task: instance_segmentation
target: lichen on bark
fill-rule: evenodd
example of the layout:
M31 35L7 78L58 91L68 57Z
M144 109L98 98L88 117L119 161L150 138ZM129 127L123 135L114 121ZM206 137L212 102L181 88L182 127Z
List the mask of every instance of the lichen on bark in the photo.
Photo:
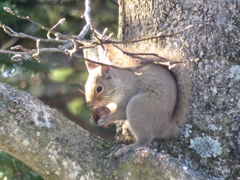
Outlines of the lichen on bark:
M240 119L239 115L240 111L239 96L240 78L239 70L240 64L240 33L239 22L240 24L239 3L237 0L229 1L225 0L217 1L179 0L170 1L128 1L120 0L120 17L119 28L119 38L123 40L131 40L155 36L159 34L171 34L182 30L191 24L194 27L176 36L167 38L160 38L157 40L145 42L133 46L144 49L149 49L149 52L159 52L167 46L173 45L181 50L190 64L190 75L193 83L192 94L192 101L187 125L183 131L184 133L176 139L165 141L161 141L159 145L160 150L165 150L170 154L186 162L194 168L218 176L228 178L235 178L240 177L239 165L240 157L239 145ZM209 137L219 143L222 153L217 153L215 157L201 157L196 151L191 148L190 142L197 138L205 138Z

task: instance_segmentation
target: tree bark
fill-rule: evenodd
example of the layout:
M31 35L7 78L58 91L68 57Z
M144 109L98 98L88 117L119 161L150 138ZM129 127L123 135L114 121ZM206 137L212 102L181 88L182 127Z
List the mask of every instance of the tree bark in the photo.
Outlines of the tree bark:
M58 112L45 105L39 100L24 91L17 90L6 84L0 83L0 148L19 159L42 175L43 178L47 180L70 179L72 180L79 179L142 179L146 178L153 179L167 179L171 178L178 179L204 179L212 177L210 176L201 174L184 165L177 160L164 153L157 153L156 151L145 148L137 150L117 160L113 158L112 154L118 148L86 131L76 124L65 118Z
M239 0L230 1L226 0L212 1L186 0L158 0L146 1L131 0L133 1L120 0L119 31L119 37L123 40L130 40L156 36L161 32L164 34L171 34L182 30L191 24L194 27L173 37L161 38L142 43L127 46L130 48L136 48L153 52L160 52L166 47L171 45L177 47L184 54L190 65L190 74L192 81L192 100L188 122L185 127L184 136L177 138L176 140L166 141L161 144L161 149L165 150L171 155L189 163L193 168L218 176L236 179L240 177L239 165L240 163L240 105L240 96L239 92L240 86L240 25Z
M160 147L172 156L145 148L136 150L117 160L113 158L112 154L118 147L96 137L60 115L57 111L50 108L25 92L14 89L6 84L0 83L0 148L24 162L41 174L44 179L115 179L212 179L213 177L198 173L189 167L217 176L235 179L239 177L239 133L240 129L239 124L240 105L239 100L240 75L239 44L240 31L239 24L239 2L234 0L230 2L226 0L210 2L193 0L143 1L134 0L130 1L119 0L119 37L123 40L136 39L158 35L160 31L166 34L182 30L189 25L193 25L192 29L172 38L163 38L146 42L135 44L139 48L160 51L167 45L174 44L184 53L191 65L191 76L193 83L192 103L190 109L189 121L182 136L173 140L163 141ZM173 156L185 162L188 166L183 165ZM209 147L203 146L207 144Z

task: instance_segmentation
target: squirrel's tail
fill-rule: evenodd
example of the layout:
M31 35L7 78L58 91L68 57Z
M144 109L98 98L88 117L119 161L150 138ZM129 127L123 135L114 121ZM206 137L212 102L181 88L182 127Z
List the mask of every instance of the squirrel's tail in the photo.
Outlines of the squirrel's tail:
M191 95L191 80L188 68L190 64L180 63L178 64L177 64L172 68L170 70L174 75L176 79L177 83L177 102L173 113L172 120L173 122L177 123L178 126L183 126L187 119L188 112Z
M160 56L165 58L169 60L171 65L167 68L174 74L177 84L177 100L173 114L172 118L172 122L174 122L180 127L184 125L187 119L188 112L189 108L189 104L191 99L191 90L192 84L189 70L190 62L187 61L183 52L179 50L179 48L172 46L167 46L158 53Z

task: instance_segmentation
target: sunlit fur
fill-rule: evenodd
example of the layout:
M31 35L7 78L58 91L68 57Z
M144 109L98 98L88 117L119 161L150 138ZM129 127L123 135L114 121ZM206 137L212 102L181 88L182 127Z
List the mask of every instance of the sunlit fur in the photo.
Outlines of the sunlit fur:
M186 97L190 94L183 88L187 87L189 81L187 76L181 76L181 73L187 75L186 71L184 72L179 72L179 68L175 69L176 65L172 70L173 74L170 71L160 65L154 64L146 64L139 68L128 70L102 66L86 62L88 68L89 76L85 86L85 91L86 101L93 106L105 105L110 109L111 113L107 115L103 115L98 121L98 125L102 126L106 126L117 120L126 120L129 122L129 126L136 140L134 144L125 147L118 150L115 154L115 156L119 156L133 148L147 146L153 138L167 138L173 136L178 132L179 128L185 121L187 110L187 102ZM111 48L106 50L110 53L106 55L105 59L101 59L101 62L107 63L115 61L121 62L125 56L122 56L115 51L111 54ZM103 86L103 92L97 93L96 88L99 84ZM176 80L173 75L174 74L176 78Z

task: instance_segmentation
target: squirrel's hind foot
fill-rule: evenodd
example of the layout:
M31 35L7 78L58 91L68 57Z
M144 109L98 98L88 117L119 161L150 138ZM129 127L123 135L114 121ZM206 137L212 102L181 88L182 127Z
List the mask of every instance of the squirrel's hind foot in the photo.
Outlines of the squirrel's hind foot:
M124 146L126 147L121 148L117 151L114 153L114 157L117 158L126 153L132 150L133 150L134 146L133 148L130 144L129 146Z
M125 154L130 151L135 149L136 148L141 148L146 147L148 146L150 141L144 141L143 143L137 142L133 144L129 145L119 149L119 150L114 153L114 157L117 158L124 154Z

